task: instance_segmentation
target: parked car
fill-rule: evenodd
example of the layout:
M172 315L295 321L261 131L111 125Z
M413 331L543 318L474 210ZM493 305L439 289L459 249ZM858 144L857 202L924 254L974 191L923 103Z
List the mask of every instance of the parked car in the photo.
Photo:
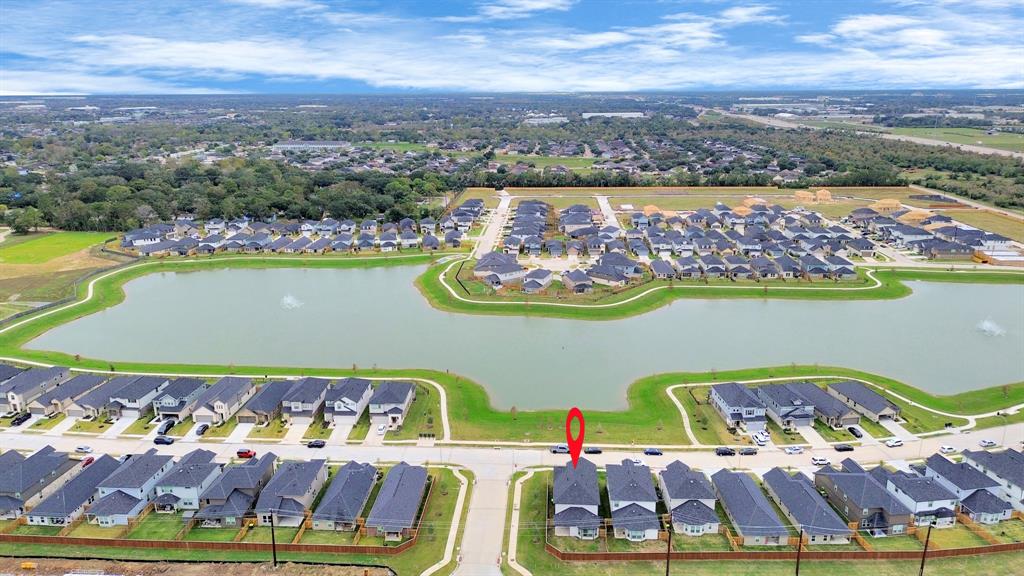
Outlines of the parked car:
M749 456L758 454L758 449L754 447L744 447L739 450L739 454L742 456Z
M718 456L732 456L736 454L736 452L734 449L727 447L717 447L715 450L715 454Z
M159 445L170 445L175 442L174 438L166 436L161 435L154 438L154 444Z
M550 450L552 454L569 454L569 448L567 444L557 444L552 446Z
M784 452L789 455L797 455L803 453L803 448L799 446L789 446L784 449Z
M943 445L939 447L939 452L943 454L949 454L957 452L955 451L957 450L953 447L948 445Z
M984 439L979 442L979 446L986 448L997 446L997 444L994 440Z
M837 444L833 446L836 452L849 452L854 451L854 447L849 444Z
M827 466L831 464L830 460L827 458L819 456L815 456L811 458L811 463L816 466Z
M766 431L759 431L752 434L752 438L754 442L760 446L765 446L770 440L770 434Z
M325 448L326 444L325 440L320 439L316 439L311 441L307 443L307 448Z
M236 457L243 459L250 459L256 457L256 452L251 449L242 448L244 449L239 449L236 453Z
M855 437L855 438L859 439L863 437L863 432L862 434L861 430L854 426L849 426L847 429L849 433Z
M643 453L648 456L659 456L663 455L663 451L657 448L646 448Z
M93 449L89 446L86 445L76 446L75 451L76 453L85 454L89 454L93 452Z
M82 460L82 466L83 468L88 466L94 462L95 461L95 457L91 456L89 456Z
M587 447L585 448L584 449L584 453L587 454L602 454L603 450L599 447Z
M28 412L24 412L14 417L11 421L10 426L13 427L17 427L23 424L29 420L32 415Z
M174 419L168 419L161 423L158 429L158 434L163 435L167 434L178 422Z
M196 435L199 436L203 436L209 429L209 424L201 424L196 430Z
M630 460L634 465L639 466L646 466L645 461L639 458L631 458Z
M377 434L380 435L384 435L386 432L387 428L385 424L380 424L377 429Z
M899 447L903 446L903 441L898 438L891 438L885 441L885 446L892 448Z

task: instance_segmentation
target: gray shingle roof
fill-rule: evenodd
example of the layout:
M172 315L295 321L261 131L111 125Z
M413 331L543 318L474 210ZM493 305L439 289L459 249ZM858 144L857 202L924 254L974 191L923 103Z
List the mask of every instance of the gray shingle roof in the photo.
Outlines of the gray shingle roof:
M203 380L197 378L181 377L172 381L159 393L158 398L167 395L179 400L183 399L205 385Z
M673 522L682 524L699 526L711 523L717 523L721 521L714 510L698 500L689 500L674 508L671 512Z
M709 481L703 473L692 469L681 461L677 460L669 464L660 474L669 498L675 500L714 500L716 497Z
M84 407L101 408L105 406L110 402L110 398L120 390L137 379L139 377L131 376L119 376L111 379L97 387L77 400L77 404Z
M738 383L732 382L714 385L712 388L717 395L721 397L726 404L731 407L748 408L764 408L763 404L750 389Z
M20 393L22 391L31 389L37 386L41 383L55 378L68 371L66 367L55 366L47 368L31 368L12 375L9 379L0 383L0 395L5 395L10 392Z
M158 454L152 450L144 454L132 456L113 474L101 483L101 487L116 489L131 489L140 488L171 460L171 456Z
M329 381L321 378L313 378L307 377L294 382L292 386L282 398L282 403L299 402L306 404L316 402L329 386Z
M350 461L341 467L333 478L313 516L313 519L352 523L359 517L367 501L376 479L377 470L373 465Z
M165 377L151 376L141 376L111 395L111 397L122 398L131 401L136 401L151 393L169 380Z
M47 405L56 400L60 401L79 398L102 383L106 379L100 375L87 374L83 374L74 377L41 396L35 401L43 405Z
M882 483L890 482L914 501L919 503L943 500L955 500L956 496L943 486L934 478L925 477L901 471L890 471L879 465L869 473Z
M58 452L51 446L47 445L26 458L12 449L0 456L0 495L7 495L14 496L32 491L34 487L44 486L72 468L74 464L64 452Z
M1001 452L973 451L966 451L962 453L964 457L980 464L1000 477L1019 487L1024 486L1024 454L1011 448Z
M213 462L216 453L207 450L197 449L183 456L180 461L157 482L157 486L170 487L197 487L215 471L221 468L220 464Z
M92 504L88 511L89 515L97 517L128 514L139 504L140 499L119 490L116 490L107 494Z
M858 464L850 459L846 459L841 463L843 468L839 470L829 467L825 467L816 472L830 478L839 491L845 494L860 506L867 508L877 508L886 510L890 515L908 515L912 512L901 503L880 483Z
M934 454L926 459L926 466L934 472L958 488L965 490L990 488L999 486L998 482L979 470L964 462L956 463L938 454Z
M602 521L600 517L583 508L574 506L566 509L554 515L554 526L565 526L585 528L597 528L601 525Z
M95 492L100 483L120 466L120 462L107 455L102 455L80 472L62 487L39 503L31 512L31 516L39 516L51 518L62 518L66 517L89 500Z
M722 469L711 477L723 505L729 513L738 532L744 536L758 535L767 536L788 536L789 532L782 521L775 512L772 505L751 477L745 474Z
M813 535L848 535L852 532L847 525L816 490L811 480L799 472L793 477L777 466L763 476L765 483L782 503L796 522L801 526L806 533Z
M786 384L787 387L799 396L808 404L813 405L815 410L826 417L839 418L854 411L838 399L829 394L819 386L811 382L796 382Z
M607 478L607 487L610 499L616 501L656 502L657 498L649 466L634 464L630 459L624 459L620 465L610 464L606 466Z
M204 500L222 500L228 498L234 492L242 490L255 490L259 485L261 478L267 473L268 469L272 469L277 458L274 453L268 453L256 459L251 459L239 464L227 467L222 474L200 497Z
M292 386L292 382L280 381L271 381L261 386L250 400L246 404L244 408L256 413L268 413L275 412L280 407L282 399Z
M409 382L385 381L374 390L369 402L371 404L396 404L404 402L410 391L414 388L414 384Z
M995 514L1004 512L1012 508L1010 504L997 497L985 489L979 489L966 498L961 501L962 508L966 509L969 513L978 513Z
M661 528L661 524L656 513L645 508L637 504L632 504L612 511L612 523L615 528L631 530L657 530Z
M366 522L366 526L381 529L387 532L395 532L413 527L427 480L427 470L419 466L412 466L404 462L400 462L388 471Z
M0 364L0 383L2 383L22 372L24 369L18 367L5 364Z
M326 460L319 459L308 461L294 461L284 462L260 493L255 510L259 512L304 512L304 506L296 500L305 495L315 480L317 475L326 467Z
M597 470L595 465L585 458L580 458L575 469L570 462L563 466L554 468L553 497L554 504L580 506L598 506L601 500L598 485Z
M897 406L876 392L867 388L863 383L852 381L846 381L844 382L834 383L827 385L832 389L874 413L879 413L886 409L898 410Z
M239 398L245 394L248 389L252 386L252 382L250 378L230 377L224 377L217 381L200 396L197 402L197 406L206 406L212 409L214 403L221 401L229 405L233 404Z

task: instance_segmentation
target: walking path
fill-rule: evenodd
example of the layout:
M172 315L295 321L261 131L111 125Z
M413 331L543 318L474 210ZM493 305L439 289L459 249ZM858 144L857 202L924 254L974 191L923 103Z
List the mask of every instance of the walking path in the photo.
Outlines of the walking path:
M522 485L534 475L535 470L530 470L522 477L515 482L513 500L512 514L509 529L509 537L507 555L507 562L511 567L523 576L532 576L533 573L517 562L518 531L519 527L519 512L521 507L522 493Z
M454 554L455 545L458 539L458 534L460 527L462 513L465 503L467 490L469 485L468 480L456 467L445 466L445 468L449 468L460 483L460 491L457 500L452 521L449 532L444 554L442 559L422 572L420 576L429 576L441 570L451 562Z

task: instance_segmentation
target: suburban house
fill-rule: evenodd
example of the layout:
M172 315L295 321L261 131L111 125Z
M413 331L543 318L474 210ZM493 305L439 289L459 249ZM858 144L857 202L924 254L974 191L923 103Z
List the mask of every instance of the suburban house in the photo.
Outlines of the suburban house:
M593 290L593 280L582 270L576 269L563 273L561 279L564 286L574 293L579 294L588 293Z
M53 526L64 526L72 523L84 513L86 507L94 502L99 484L119 468L122 463L108 455L101 455L91 464L83 469L66 483L43 500L26 514L28 525Z
M611 511L613 532L616 538L638 541L656 540L661 527L661 522L656 512L658 499L653 482L650 468L625 458L620 464L607 464L607 487Z
M47 445L27 457L14 450L10 450L0 455L0 521L18 518L26 511L64 485L74 473L78 463L70 459L66 453L57 451L51 446Z
M482 256L475 264L473 272L474 276L482 278L493 285L495 280L501 285L521 280L527 273L526 269L519 265L515 254L508 254L500 252L491 252Z
M97 489L98 498L86 513L90 522L104 526L128 525L129 521L140 514L153 498L157 481L173 467L173 457L158 454L152 449L145 454L129 456L113 474L100 483Z
M16 375L24 371L24 369L14 366L6 364L0 364L0 387L7 381L12 378Z
M764 430L766 426L766 409L755 393L748 388L738 383L715 384L711 389L709 397L712 404L726 422L729 427L745 429L750 432Z
M799 427L812 426L815 418L814 407L808 403L802 396L785 384L767 384L756 387L756 392L758 397L764 405L768 416L784 429L793 429Z
M68 404L66 408L67 416L73 418L97 418L106 412L110 403L110 398L122 388L135 381L138 376L117 376L98 386Z
M386 424L387 428L393 430L400 428L415 397L415 386L412 382L385 381L375 389L369 400L369 408L371 421L375 423L380 422Z
M214 462L215 453L207 450L196 449L182 457L167 474L160 478L155 487L154 508L156 512L166 512L171 513L182 510L198 510L201 496L221 474L224 465Z
M410 536L415 525L420 506L427 486L427 470L423 467L410 465L401 461L388 471L365 523L368 536L380 536L389 541L401 540Z
M722 506L745 545L771 546L788 544L789 531L775 512L772 505L750 475L723 469L710 476Z
M993 488L993 494L1010 503L1018 511L1024 512L1024 453L1011 448L1000 452L976 451L964 451L962 454L966 463L991 477L999 483L999 488Z
M812 406L816 418L823 423L834 429L846 428L846 427L860 424L860 414L855 410L817 385L812 382L796 382L783 385L803 400L805 404Z
M703 473L692 469L681 461L677 460L669 464L659 475L659 482L663 499L667 508L671 513L673 529L677 533L693 536L719 532L720 521L715 510L717 498L709 481Z
M849 458L841 462L840 470L827 465L815 473L815 487L820 491L824 491L829 502L851 522L857 522L860 530L865 530L875 536L904 534L913 522L913 513L861 466Z
M201 527L240 527L245 516L249 514L260 491L272 477L277 456L269 452L260 457L247 460L239 464L226 467L223 472L200 497L200 510L193 516L198 520Z
M29 413L48 416L62 413L74 402L104 382L105 377L91 374L84 374L73 377L28 403Z
M573 537L585 540L597 539L602 522L598 512L601 501L596 465L584 458L580 458L574 468L571 462L561 467L554 467L552 496L554 507L554 519L555 535Z
M881 420L896 420L900 413L900 408L880 394L870 389L862 383L854 381L846 381L827 385L827 389L829 393L871 420L877 422Z
M924 468L924 473L927 477L934 478L960 500L962 512L976 522L987 524L993 524L1011 517L1013 508L1009 503L997 497L993 492L999 490L999 483L977 468L966 462L953 462L937 453L927 458Z
M373 392L372 385L369 380L360 378L345 378L334 383L332 387L327 389L325 397L324 420L339 425L355 425L368 405Z
M161 419L172 418L180 422L190 416L199 398L206 389L205 383L202 379L182 377L174 380L155 397L153 401L154 414Z
M25 411L30 403L43 394L55 388L61 383L69 378L70 372L68 368L60 366L48 368L30 368L14 375L0 384L0 413Z
M312 517L314 530L352 531L358 528L358 520L365 508L377 478L377 470L372 464L350 461L339 468Z
M193 419L198 424L222 424L228 420L256 393L256 389L253 385L251 379L236 377L223 377L207 389L198 399L193 414Z
M286 423L301 426L307 426L312 424L317 415L323 408L325 395L330 382L326 379L306 377L296 381L282 398L282 416Z
M108 413L116 417L139 418L147 411L158 394L169 385L169 381L166 377L152 376L140 376L127 385L112 393L108 407Z
M954 526L956 520L955 513L959 500L954 493L944 487L937 479L899 470L893 471L881 465L869 471L871 475L902 503L914 513L915 524L920 525L932 524L938 528Z
M845 522L816 490L812 481L802 473L791 475L779 467L775 467L763 476L764 485L770 496L774 499L785 516L795 525L802 529L807 540L810 544L847 544L852 536L852 531Z
M328 470L325 459L306 461L285 461L260 493L255 508L259 525L299 526L328 477Z
M247 423L265 425L276 419L281 414L282 404L282 399L292 387L293 383L289 381L278 380L268 382L260 387L243 407L238 411L236 416L239 423Z

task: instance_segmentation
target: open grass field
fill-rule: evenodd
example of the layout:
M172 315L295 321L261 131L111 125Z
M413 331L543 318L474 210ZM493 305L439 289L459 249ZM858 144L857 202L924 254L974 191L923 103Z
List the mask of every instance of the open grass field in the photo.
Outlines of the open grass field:
M976 209L943 210L942 213L962 223L991 232L999 234L1020 242L1024 242L1024 220L999 213Z
M18 241L19 236L11 236L0 245L0 264L42 264L61 256L70 254L100 243L112 237L113 233L103 232L57 232L53 233L30 234L23 237L25 241Z
M919 137L945 141L962 144L978 145L1013 151L1024 151L1024 133L997 132L992 135L987 134L986 130L971 128L922 128L896 127L888 131L893 134Z
M557 210L561 210L570 206L580 204L584 205L596 210L599 206L597 200L592 197L584 197L568 195L566 196L545 196L539 199L550 205ZM511 206L515 207L524 200L532 200L535 198L525 197L517 197L511 201Z

